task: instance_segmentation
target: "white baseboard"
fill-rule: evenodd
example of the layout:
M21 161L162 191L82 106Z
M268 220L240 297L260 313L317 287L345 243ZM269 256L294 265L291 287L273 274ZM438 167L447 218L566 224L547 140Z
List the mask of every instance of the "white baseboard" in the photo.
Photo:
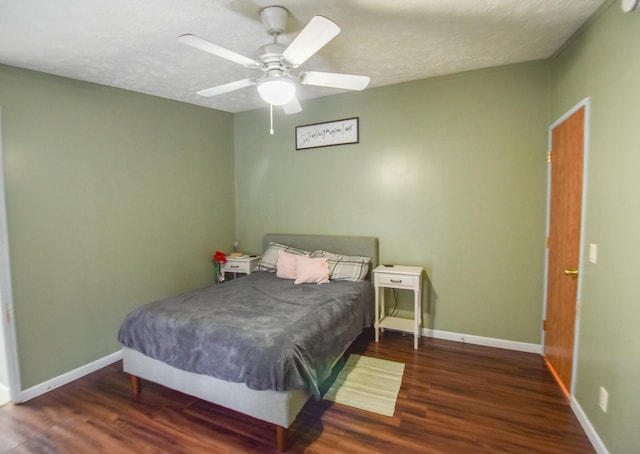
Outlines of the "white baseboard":
M11 401L10 391L8 387L9 386L3 385L5 384L0 384L0 406L7 402Z
M572 395L570 404L573 411L594 448L598 454L609 454L608 450L592 425L578 402Z
M422 335L425 336L440 339L460 342L518 351L540 354L543 354L542 345L538 344L529 343L479 336L451 332L422 328Z
M20 394L20 402L24 402L41 395L58 387L62 386L122 359L122 351L118 351L90 363L51 379L45 382L22 391Z

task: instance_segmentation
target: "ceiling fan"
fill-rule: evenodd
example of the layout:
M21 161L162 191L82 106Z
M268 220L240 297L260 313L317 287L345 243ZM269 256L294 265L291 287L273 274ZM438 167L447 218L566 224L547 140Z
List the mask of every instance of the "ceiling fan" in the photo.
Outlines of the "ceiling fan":
M192 34L181 35L178 40L182 43L252 69L258 69L265 73L260 77L251 77L198 91L198 95L208 97L220 95L254 85L262 99L271 105L282 106L285 113L290 114L300 112L302 108L296 96L296 80L305 85L354 90L363 90L369 84L370 78L366 76L313 71L292 72L298 68L340 32L339 26L332 21L322 16L314 16L287 48L278 42L278 36L284 32L289 12L286 8L279 6L269 6L260 10L260 16L268 34L273 37L273 42L262 46L258 49L255 60L225 48Z

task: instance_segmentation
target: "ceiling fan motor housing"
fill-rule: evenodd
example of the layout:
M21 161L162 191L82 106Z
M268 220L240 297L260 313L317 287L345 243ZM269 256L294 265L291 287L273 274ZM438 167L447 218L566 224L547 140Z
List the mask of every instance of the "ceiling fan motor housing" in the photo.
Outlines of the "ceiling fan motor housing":
M282 59L282 54L286 46L278 43L268 43L270 44L263 45L258 51L256 58L262 65L263 69L268 71L272 69L279 69L284 70Z

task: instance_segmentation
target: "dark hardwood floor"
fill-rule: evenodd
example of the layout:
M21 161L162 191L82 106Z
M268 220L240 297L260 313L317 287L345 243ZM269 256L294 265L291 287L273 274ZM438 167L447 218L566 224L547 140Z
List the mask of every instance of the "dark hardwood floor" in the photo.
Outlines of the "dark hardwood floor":
M590 453L594 451L560 390L538 355L426 338L421 339L419 351L412 348L412 338L385 331L380 343L373 343L371 332L366 332L353 344L351 352L405 363L405 371L394 417L387 417L324 401L310 400L289 430L289 453ZM272 426L145 381L138 401L131 400L129 381L119 362L21 405L10 404L0 408L0 453L275 453L275 430Z

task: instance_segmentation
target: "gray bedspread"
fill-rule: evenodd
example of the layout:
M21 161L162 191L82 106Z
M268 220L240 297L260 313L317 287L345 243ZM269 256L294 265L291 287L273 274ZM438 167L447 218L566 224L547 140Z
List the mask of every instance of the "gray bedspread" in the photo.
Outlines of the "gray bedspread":
M307 284L295 285L292 280L278 279L274 273L256 272L242 278L145 305L130 313L120 327L118 338L122 345L180 369L210 376L232 382L240 382L255 390L289 390L297 388L307 388L319 398L319 385L331 374L331 366L361 332L363 327L371 326L373 310L373 289L370 282L333 281L324 285Z

